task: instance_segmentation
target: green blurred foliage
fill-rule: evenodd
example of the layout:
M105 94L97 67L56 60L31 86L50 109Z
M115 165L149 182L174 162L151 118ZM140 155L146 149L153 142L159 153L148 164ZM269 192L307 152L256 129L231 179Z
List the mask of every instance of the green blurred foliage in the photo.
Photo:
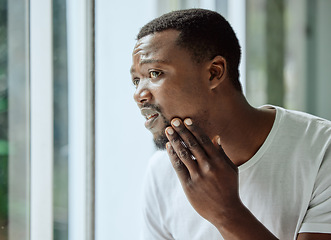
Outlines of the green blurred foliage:
M5 227L8 223L8 112L7 75L8 52L7 47L7 0L0 0L0 227Z

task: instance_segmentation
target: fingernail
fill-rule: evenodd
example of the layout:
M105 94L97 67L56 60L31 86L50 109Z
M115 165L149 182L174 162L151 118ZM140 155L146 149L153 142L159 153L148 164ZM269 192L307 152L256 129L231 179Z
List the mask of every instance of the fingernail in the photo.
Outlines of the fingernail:
M188 118L184 120L185 124L188 125L192 125L192 120L189 118Z
M170 147L170 142L167 142L166 144L166 148L169 149Z
M171 135L175 132L174 131L172 128L168 128L167 131L168 134Z
M179 127L180 125L180 121L177 119L173 121L173 125L176 127Z
M218 135L217 140L218 145L221 145L221 141L219 136Z

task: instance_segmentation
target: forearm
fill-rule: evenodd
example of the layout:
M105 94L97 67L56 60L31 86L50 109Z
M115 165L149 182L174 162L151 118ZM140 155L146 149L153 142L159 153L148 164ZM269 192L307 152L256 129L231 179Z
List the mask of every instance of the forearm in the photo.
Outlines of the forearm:
M219 220L213 223L217 228L225 240L274 240L278 239L246 208L243 204L241 204L233 210L223 214L223 215Z

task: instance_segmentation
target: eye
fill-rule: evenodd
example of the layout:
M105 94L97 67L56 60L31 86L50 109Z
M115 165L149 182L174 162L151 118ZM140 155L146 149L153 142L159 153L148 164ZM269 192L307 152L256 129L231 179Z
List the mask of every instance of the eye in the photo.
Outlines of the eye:
M140 79L138 78L136 78L132 80L133 85L136 87L137 87L140 81Z
M161 71L157 71L153 70L154 71L149 71L149 77L151 78L155 78L159 77L162 73Z

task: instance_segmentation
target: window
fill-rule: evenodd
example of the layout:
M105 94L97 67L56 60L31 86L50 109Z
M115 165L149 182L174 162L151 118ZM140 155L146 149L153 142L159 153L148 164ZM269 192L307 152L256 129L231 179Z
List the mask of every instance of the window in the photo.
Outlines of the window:
M93 49L91 45L93 22L86 22L86 19L93 19L93 8L89 8L94 1L78 2L59 0L38 0L22 1L1 1L0 6L0 115L0 181L0 239L18 240L31 239L37 240L54 239L77 239L93 238L94 224L86 224L87 220L94 223L93 210L94 203L93 184L93 174L94 154L91 150L94 146L93 124L94 113L89 110L94 107L93 94L87 92L93 92L93 60ZM67 34L67 27L74 31L75 36ZM70 13L65 12L69 5ZM92 9L88 15L86 9Z
M268 74L266 70L266 27L267 17L266 0L167 0L147 0L122 2L103 0L18 0L14 1L0 0L0 239L17 240L43 240L48 239L61 240L92 239L103 240L111 234L113 239L136 239L140 229L140 196L143 179L148 160L155 150L150 133L144 129L142 117L132 98L134 90L130 80L131 52L135 43L136 34L143 25L159 15L172 10L194 7L208 8L220 12L230 21L238 36L243 49L241 68L241 79L250 102L257 107L267 101ZM284 1L284 64L279 66L284 76L282 101L286 107L307 111L331 119L331 113L328 105L331 69L327 67L331 54L329 45L331 34L329 29L331 2L319 0L314 3L297 1Z

